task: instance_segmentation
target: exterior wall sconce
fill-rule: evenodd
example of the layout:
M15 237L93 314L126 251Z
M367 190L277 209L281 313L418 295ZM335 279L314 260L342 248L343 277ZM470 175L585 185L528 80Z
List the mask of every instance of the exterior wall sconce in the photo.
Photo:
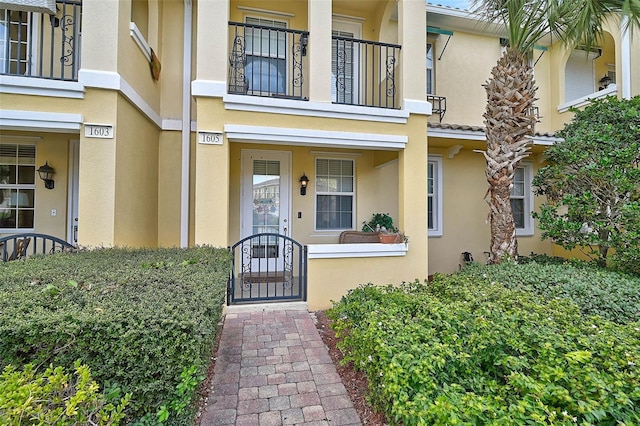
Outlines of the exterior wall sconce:
M45 185L44 185L46 189L54 189L54 181L52 178L55 172L53 168L49 166L47 161L45 165L41 166L37 169L40 178L44 181Z
M304 196L306 193L307 186L309 182L309 179L303 171L303 175L302 175L299 180L300 184L300 195Z
M607 75L605 73L604 77L599 80L600 86L600 90L606 89L611 83L611 78Z
M307 55L307 49L309 34L308 32L303 32L300 37L301 50L301 54L303 57Z

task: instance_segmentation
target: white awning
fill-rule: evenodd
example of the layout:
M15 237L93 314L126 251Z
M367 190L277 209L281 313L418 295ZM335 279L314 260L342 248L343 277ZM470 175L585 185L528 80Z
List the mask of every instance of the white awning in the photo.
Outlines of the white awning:
M43 13L48 14L56 14L56 0L0 0L0 9L5 9L22 11Z

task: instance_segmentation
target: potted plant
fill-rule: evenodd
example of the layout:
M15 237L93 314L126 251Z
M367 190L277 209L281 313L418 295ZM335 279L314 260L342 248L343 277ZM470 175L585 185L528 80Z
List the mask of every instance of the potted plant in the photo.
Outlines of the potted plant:
M378 232L381 243L397 243L408 242L408 238L394 226L392 217L387 213L374 213L368 222L363 222L362 232Z

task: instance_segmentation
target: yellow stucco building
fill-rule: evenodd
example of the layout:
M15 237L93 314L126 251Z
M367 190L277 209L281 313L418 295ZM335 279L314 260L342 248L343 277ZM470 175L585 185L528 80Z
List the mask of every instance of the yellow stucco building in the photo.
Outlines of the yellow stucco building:
M82 246L172 247L205 244L226 247L258 233L280 234L247 240L248 248L237 255L234 277L251 269L238 286L264 285L272 277L298 286L306 272L306 288L290 294L291 299L307 299L310 310L324 308L361 282L393 283L457 269L465 250L480 260L489 240L485 203L484 159L472 150L483 148L482 115L485 97L482 85L502 51L500 33L480 22L468 12L412 0L40 0L5 0L0 11L0 194L0 235L43 232ZM531 177L544 160L544 148L556 140L552 135L570 118L568 106L585 104L593 96L640 94L640 60L637 45L611 21L599 52L573 52L543 41L533 55L538 92L539 122L532 155L517 174L513 204L517 211L520 252L553 253L553 246L541 240L529 213L540 202L531 195ZM376 212L387 212L410 239L409 244L339 244L344 230L357 230ZM53 188L45 188L37 170L46 163L54 169ZM298 242L304 262L293 267L286 251ZM604 88L599 81L605 74L611 81Z

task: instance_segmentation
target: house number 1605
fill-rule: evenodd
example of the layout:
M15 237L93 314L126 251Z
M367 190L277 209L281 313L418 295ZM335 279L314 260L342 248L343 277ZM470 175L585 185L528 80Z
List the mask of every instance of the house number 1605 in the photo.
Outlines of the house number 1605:
M221 132L211 132L201 131L198 133L199 137L198 142L201 144L206 144L223 145L223 136Z

